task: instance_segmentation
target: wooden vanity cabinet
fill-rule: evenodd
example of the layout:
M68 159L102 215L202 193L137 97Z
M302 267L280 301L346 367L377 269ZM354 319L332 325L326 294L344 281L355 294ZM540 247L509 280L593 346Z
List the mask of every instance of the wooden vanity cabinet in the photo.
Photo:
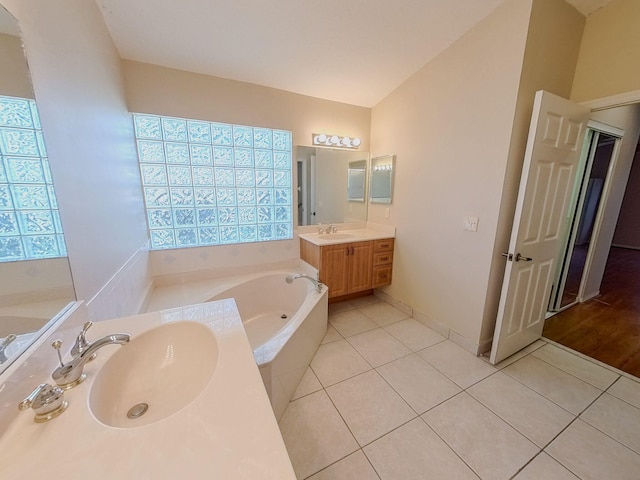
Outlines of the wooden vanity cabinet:
M391 282L391 271L393 251L393 239L355 242L318 246L301 238L301 258L319 270L320 280L329 287L329 299L334 299L368 291Z
M372 288L377 288L391 283L392 277L393 255L394 239L390 239L376 240L372 242L373 244L373 263L372 284Z

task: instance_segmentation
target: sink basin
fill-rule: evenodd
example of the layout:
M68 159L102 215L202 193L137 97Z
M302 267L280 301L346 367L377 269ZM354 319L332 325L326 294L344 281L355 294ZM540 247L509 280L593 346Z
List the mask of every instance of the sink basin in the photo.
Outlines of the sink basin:
M193 321L179 321L158 326L134 338L109 358L97 374L89 395L89 406L95 417L104 424L123 428L143 426L163 419L184 408L198 396L209 382L216 368L218 357L218 347L215 335L207 326Z
M334 233L332 234L322 234L317 237L321 240L343 240L350 239L355 237L355 235L346 233Z

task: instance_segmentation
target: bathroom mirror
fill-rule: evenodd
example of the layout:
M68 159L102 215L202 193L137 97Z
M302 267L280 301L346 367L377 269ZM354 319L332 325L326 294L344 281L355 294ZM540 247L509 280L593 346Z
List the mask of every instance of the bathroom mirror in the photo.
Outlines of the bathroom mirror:
M370 186L370 203L384 203L388 204L392 202L394 172L395 166L395 155L385 155L372 158L371 161Z
M367 161L365 160L354 161L349 163L347 171L347 197L348 201L359 202L364 202L366 197L365 197L367 166Z
M0 4L0 110L0 374L51 324L53 320L75 297L70 268L62 235L49 168L41 132L18 22ZM26 232L33 235L23 242L20 234ZM26 138L33 139L33 147L27 142L20 142Z
M366 180L368 173L368 153L351 150L298 146L296 150L298 225L308 225L359 222L366 222L367 216L366 187ZM362 178L364 186L357 188Z

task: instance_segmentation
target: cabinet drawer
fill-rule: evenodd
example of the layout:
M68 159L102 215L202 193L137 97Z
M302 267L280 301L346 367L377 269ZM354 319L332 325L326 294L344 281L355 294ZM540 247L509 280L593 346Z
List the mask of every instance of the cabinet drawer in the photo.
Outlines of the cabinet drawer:
M373 267L378 266L391 264L393 260L393 252L381 252L377 253L374 253L373 262Z
M392 265L388 265L384 266L373 267L373 278L372 287L375 288L382 286L391 284L392 276Z
M386 252L393 251L394 243L394 239L393 238L389 239L373 240L374 248L374 253L382 252Z

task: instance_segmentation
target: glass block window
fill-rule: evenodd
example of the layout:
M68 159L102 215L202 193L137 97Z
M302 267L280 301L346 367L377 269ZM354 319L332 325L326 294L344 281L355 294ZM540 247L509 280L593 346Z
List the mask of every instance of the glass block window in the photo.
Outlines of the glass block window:
M292 194L292 132L271 129L151 115L133 114L140 169L152 249L161 249L268 241L293 238Z
M14 97L0 96L0 262L60 257L67 256L56 198L36 106L34 100Z

